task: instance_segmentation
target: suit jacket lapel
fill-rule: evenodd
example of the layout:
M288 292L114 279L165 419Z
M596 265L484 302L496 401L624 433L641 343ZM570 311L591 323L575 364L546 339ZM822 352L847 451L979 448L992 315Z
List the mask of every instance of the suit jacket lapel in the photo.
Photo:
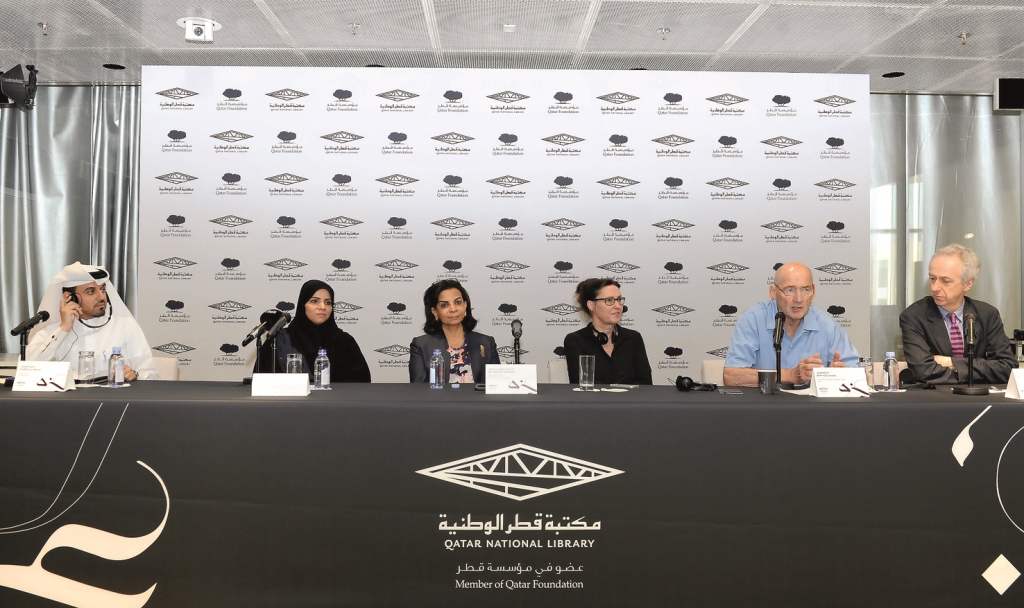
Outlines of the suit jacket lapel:
M927 329L931 342L937 346L940 354L944 356L952 356L952 348L947 329L943 317L934 301L929 298L929 303L926 318L928 322Z

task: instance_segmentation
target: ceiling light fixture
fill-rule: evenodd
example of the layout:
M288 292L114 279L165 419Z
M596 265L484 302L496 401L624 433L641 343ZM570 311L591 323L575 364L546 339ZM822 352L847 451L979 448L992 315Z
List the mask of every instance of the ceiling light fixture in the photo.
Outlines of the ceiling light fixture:
M657 33L661 34L661 38L662 40L666 40L666 35L671 32L671 29L664 27L657 29Z
M514 24L504 24L502 27L503 32L506 33L514 33L516 29L516 25Z
M186 17L184 18L179 18L176 22L178 26L185 29L185 38L186 42L194 43L209 44L213 43L213 32L221 29L221 24L208 18L196 17Z

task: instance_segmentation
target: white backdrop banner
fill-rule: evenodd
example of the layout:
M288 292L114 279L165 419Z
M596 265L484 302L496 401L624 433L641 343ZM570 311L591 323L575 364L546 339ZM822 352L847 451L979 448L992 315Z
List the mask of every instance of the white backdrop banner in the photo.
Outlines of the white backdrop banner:
M863 75L623 71L192 67L147 66L143 69L140 246L140 321L153 349L178 357L182 380L238 380L251 370L256 346L239 347L266 308L293 309L302 282L323 279L335 288L337 324L357 338L376 382L407 382L408 346L423 326L422 293L436 279L458 278L469 291L479 330L496 337L504 362L512 359L511 319L523 320L523 361L540 365L560 357L563 336L586 323L571 299L579 280L607 275L620 281L628 308L621 324L643 333L657 384L679 375L700 376L700 360L725 356L736 318L755 301L766 299L776 264L797 259L815 270L816 306L833 315L865 354L869 336L869 80Z

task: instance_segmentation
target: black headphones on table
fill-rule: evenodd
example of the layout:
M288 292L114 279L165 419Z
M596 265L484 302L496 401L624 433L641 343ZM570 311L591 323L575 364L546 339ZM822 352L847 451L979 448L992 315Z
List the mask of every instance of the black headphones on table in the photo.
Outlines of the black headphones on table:
M718 388L716 384L712 383L706 383L694 382L690 377L678 376L674 384L679 391L713 391Z

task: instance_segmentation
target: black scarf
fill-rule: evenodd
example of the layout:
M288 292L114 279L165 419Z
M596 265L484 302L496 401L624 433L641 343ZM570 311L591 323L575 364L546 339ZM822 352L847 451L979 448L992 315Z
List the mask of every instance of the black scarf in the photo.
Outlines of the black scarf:
M344 332L337 326L332 309L328 318L320 325L315 324L306 316L305 305L318 290L325 290L329 292L331 301L334 302L334 290L325 282L318 280L310 280L303 285L300 291L293 320L286 329L293 345L303 356L306 367L312 370L319 348L325 349L333 367L343 365L348 351L340 339Z

